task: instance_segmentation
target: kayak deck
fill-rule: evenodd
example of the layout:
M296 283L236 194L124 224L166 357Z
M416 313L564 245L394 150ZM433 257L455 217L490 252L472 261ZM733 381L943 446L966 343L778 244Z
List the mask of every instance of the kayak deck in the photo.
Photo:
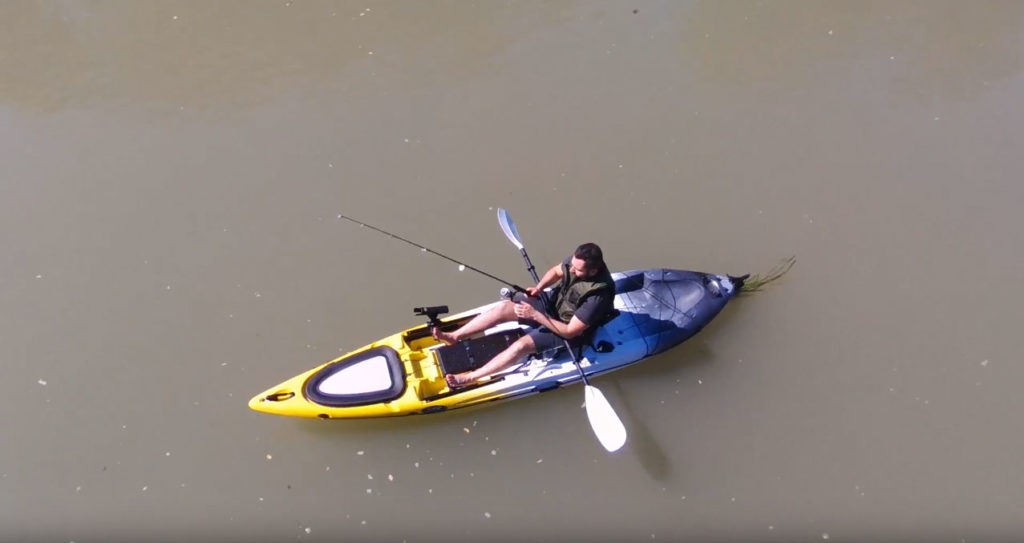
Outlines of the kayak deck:
M318 418L364 418L437 412L552 390L581 380L579 372L564 348L554 352L536 354L482 382L455 390L450 389L443 376L479 368L523 333L526 327L516 322L500 324L455 345L449 347L432 338L429 324L422 324L384 338L296 376L251 398L248 406L257 411L281 415ZM648 269L612 274L616 281L615 307L619 314L596 330L590 345L581 349L580 367L589 376L602 374L634 363L683 342L704 327L739 290L741 283L734 284L731 277L680 270ZM444 331L454 330L500 301L439 320Z

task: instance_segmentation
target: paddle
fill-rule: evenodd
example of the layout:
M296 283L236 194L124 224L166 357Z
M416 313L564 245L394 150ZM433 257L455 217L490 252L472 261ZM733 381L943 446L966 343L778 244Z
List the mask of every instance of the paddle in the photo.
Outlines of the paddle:
M577 354L567 339L563 341L585 385L585 404L589 421L600 443L610 452L614 452L620 449L625 443L627 435L623 424L601 391L590 384L580 364ZM515 224L505 209L499 208L497 212L500 227L512 244L519 250L527 265L527 269L535 282L539 282L539 278L522 242ZM543 291L539 294L547 307L547 295Z

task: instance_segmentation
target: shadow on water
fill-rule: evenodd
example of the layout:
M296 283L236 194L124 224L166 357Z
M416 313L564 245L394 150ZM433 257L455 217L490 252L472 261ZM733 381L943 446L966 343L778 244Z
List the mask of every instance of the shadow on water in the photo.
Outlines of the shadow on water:
M618 381L610 381L608 388L614 390L613 396L620 416L629 434L628 448L639 460L646 473L654 480L663 481L669 479L672 469L671 461L663 448L642 419L636 416L628 400L628 395L623 393L621 385Z
M629 395L624 391L620 380L609 380L599 385L611 390L614 404L629 434L629 441L627 445L651 479L661 482L671 481L674 471L673 462L663 446L664 438L659 438L642 417L638 416ZM713 353L703 344L695 342L681 345L677 348L651 357L643 366L634 368L629 377L642 379L663 377L668 372L688 371L711 365L714 361Z
M495 404L485 404L478 406L430 415L414 415L390 418L319 421L310 419L299 420L297 427L303 432L324 440L334 440L340 436L359 442L379 442L382 436L390 436L397 442L410 440L420 435L438 435L451 433L456 429L469 426L479 417L480 410L492 408ZM634 403L624 390L620 381L606 378L593 384L606 394L627 429L628 437L626 448L627 454L635 456L651 479L661 482L671 481L674 471L672 459L662 444L664 439L657 436L633 407ZM705 342L685 342L649 357L632 369L629 376L642 379L661 378L668 372L697 369L714 364L714 356ZM649 315L635 314L636 320L640 321L644 330L678 331L674 322L652 319ZM728 314L732 313L730 303L714 321L728 320ZM539 399L537 394L528 398L516 400L515 403ZM705 334L712 335L724 324L718 324ZM498 409L516 408L515 406L501 405ZM510 402L494 402L505 405Z

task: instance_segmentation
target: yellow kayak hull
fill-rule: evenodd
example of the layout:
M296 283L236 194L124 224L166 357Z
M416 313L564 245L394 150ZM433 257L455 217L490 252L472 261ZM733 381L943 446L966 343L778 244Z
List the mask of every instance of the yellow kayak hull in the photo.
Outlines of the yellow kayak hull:
M476 404L492 396L481 387L452 392L446 383L437 352L442 345L431 337L427 325L423 324L386 337L323 364L285 381L254 396L247 405L255 411L285 416L330 419L388 417L441 411ZM402 393L393 399L361 405L331 406L313 401L308 397L310 381L329 367L359 358L362 354L382 349L394 351L401 365ZM485 306L443 320L443 329L453 329L491 306Z

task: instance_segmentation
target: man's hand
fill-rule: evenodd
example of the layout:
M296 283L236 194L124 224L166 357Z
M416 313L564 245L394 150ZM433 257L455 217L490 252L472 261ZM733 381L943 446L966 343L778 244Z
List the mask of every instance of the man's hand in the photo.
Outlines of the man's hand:
M519 302L515 304L514 311L518 318L532 320L536 320L536 312L535 308L531 305L525 302Z
M526 294L531 298L535 298L539 296L542 291L542 289L535 287L529 287L525 289Z

